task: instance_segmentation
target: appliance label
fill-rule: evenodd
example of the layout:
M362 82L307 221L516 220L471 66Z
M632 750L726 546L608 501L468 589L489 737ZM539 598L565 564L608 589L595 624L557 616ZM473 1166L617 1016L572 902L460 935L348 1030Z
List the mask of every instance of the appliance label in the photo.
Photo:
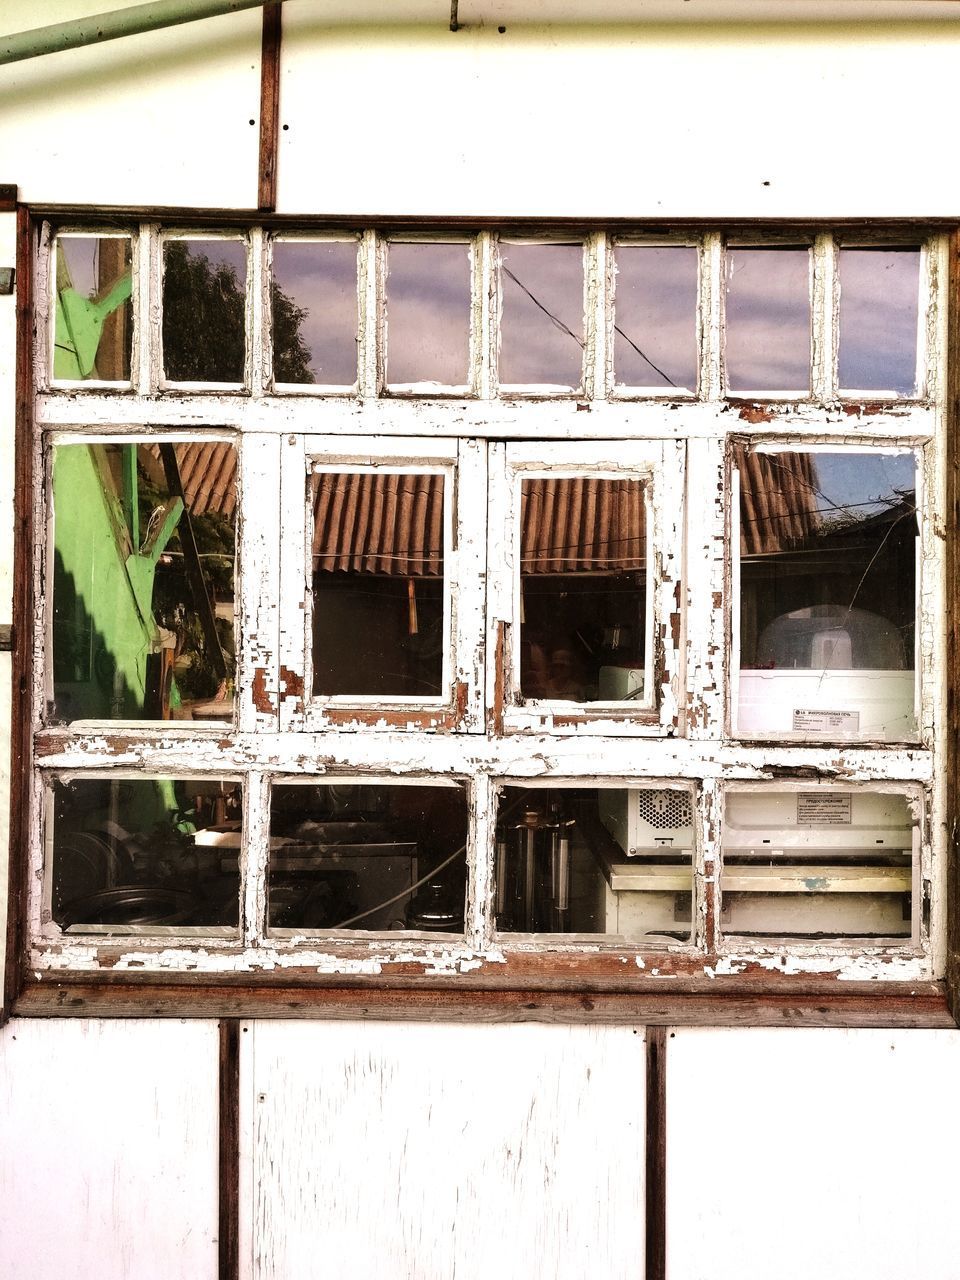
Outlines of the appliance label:
M811 825L824 826L852 824L852 793L815 792L797 793L797 825Z
M859 731L860 712L856 711L794 709L792 715L792 729L796 732L802 731L816 733L855 733Z

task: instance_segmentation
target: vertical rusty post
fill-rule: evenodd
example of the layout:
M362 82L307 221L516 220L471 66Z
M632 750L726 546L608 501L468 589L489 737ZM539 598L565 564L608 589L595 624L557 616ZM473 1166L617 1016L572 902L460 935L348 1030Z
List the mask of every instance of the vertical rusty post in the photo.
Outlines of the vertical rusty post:
M261 88L259 154L258 209L262 212L274 212L276 208L278 163L281 41L281 2L273 0L263 6L261 62Z
M219 1188L218 1201L218 1280L238 1280L239 1274L239 1046L239 1020L226 1017L219 1022L219 1142L218 1165Z
M3 1018L8 1017L21 985L26 881L26 858L31 770L31 727L30 692L32 684L33 610L33 467L34 451L33 406L34 397L32 332L34 320L32 223L27 207L17 205L16 266L15 440L14 557L12 659L9 862L6 950L3 984Z
M645 1280L665 1280L666 1274L666 1027L649 1025L646 1029L645 1229Z

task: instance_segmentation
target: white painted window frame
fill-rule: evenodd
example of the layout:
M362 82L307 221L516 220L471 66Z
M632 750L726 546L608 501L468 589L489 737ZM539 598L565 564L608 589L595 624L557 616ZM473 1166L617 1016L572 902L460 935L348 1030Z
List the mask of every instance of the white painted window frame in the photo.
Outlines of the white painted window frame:
M757 964L757 950L721 936L717 923L723 787L799 777L812 770L844 787L894 787L923 797L926 807L921 873L930 882L930 930L913 949L883 948L869 954L832 945L772 949L758 961L764 973L920 980L942 975L945 955L945 791L942 736L946 698L942 634L930 624L920 640L923 681L921 742L913 747L824 746L801 742L737 743L728 737L730 580L725 461L729 436L799 445L848 441L923 445L926 489L921 613L941 619L944 605L944 397L946 358L946 240L900 234L890 242L924 243L923 394L886 403L876 394L843 403L836 385L836 293L829 266L841 233L817 232L813 248L825 265L813 274L813 392L810 400L748 403L724 397L722 342L724 238L718 231L679 234L676 243L700 243L700 374L697 396L609 395L609 234L555 235L584 242L587 355L582 389L545 399L542 388L498 389L495 378L497 334L496 232L476 233L476 398L461 401L382 396L379 356L378 232L360 232L360 363L356 395L325 388L294 395L270 388L265 232L248 230L247 372L244 387L163 387L160 363L160 227L155 221L130 222L136 266L135 325L139 336L131 388L51 387L48 375L49 295L43 236L38 271L36 446L55 438L234 438L240 451L241 495L256 513L239 521L240 638L235 726L164 729L148 724L42 725L45 620L37 621L33 701L35 758L27 911L35 970L128 968L256 975L268 969L361 976L414 962L431 978L501 963L510 948L572 958L624 950L601 935L582 942L494 936L491 913L496 789L501 785L691 785L698 797L696 875L698 920L692 964L719 955L723 973L735 975ZM297 723L281 673L292 643L304 644L302 597L294 599L280 561L290 556L283 529L304 527L304 436L327 436L341 452L376 438L387 457L399 438L415 439L424 457L443 442L476 441L479 451L506 441L579 441L585 457L597 441L658 442L685 453L685 534L677 545L678 666L669 685L676 700L676 735L500 731L492 711L490 628L487 632L486 717L482 717L482 665L478 668L472 733L351 726L324 730ZM447 778L468 783L471 808L467 926L463 940L440 943L410 937L264 939L262 921L271 780L365 780L383 776L411 781ZM234 939L127 938L54 936L43 919L44 779L125 769L139 776L215 776L241 780L244 790L243 902ZM75 216L64 227L93 235L104 223ZM49 509L40 490L34 504L34 526L42 529ZM187 230L171 223L170 233L215 239L211 229ZM649 972L637 946L623 960ZM36 564L37 599L43 599L42 554ZM690 948L667 946L663 954L682 957ZM258 501L265 494L281 494L280 503ZM292 465L297 483L282 483Z
M629 734L659 736L676 731L677 705L674 691L680 668L679 617L675 636L670 621L681 586L681 562L684 520L683 442L648 440L580 443L570 441L495 443L490 445L491 481L487 559L487 690L497 688L497 662L503 662L503 731L507 732L546 733L579 733L599 736ZM567 699L524 699L520 690L521 589L521 489L524 479L582 477L601 479L634 479L644 484L646 543L645 666L643 697L629 703L608 701L585 703ZM492 698L488 697L489 713L494 713Z

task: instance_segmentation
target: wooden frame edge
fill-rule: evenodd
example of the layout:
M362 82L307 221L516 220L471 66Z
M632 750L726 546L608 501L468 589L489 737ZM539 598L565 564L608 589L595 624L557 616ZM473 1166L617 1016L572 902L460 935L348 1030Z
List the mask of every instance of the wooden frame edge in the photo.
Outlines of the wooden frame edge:
M277 202L280 72L282 7L278 0L270 0L262 6L261 72L260 119L258 173L258 210L273 213Z
M10 808L6 942L1 1021L9 1017L21 987L24 915L25 863L22 855L29 811L31 742L27 692L31 678L33 583L32 555L33 419L33 376L32 351L33 304L32 219L25 205L17 205L17 308L15 370L14 578L11 713Z
M662 1024L646 1028L645 1190L645 1280L666 1280L666 1170L667 1148L666 1111L667 1029Z
M219 1101L218 1140L218 1280L239 1280L239 1184L240 1162L239 1109L240 1088L239 1077L239 1021L233 1017L219 1022L218 1089Z
M946 563L945 583L947 720L946 729L946 808L948 828L947 837L947 941L946 994L953 1017L960 1024L960 850L960 670L960 548L957 543L960 519L960 357L960 232L955 230L949 240L947 343L947 377L945 439L946 505L945 509Z
M741 992L680 994L674 993L598 993L516 990L444 990L285 985L231 988L213 983L165 984L149 981L120 985L95 984L78 975L79 981L62 981L51 977L27 982L13 1009L15 1016L32 1016L321 1019L495 1023L544 1022L563 1024L640 1024L648 1026L755 1027L776 1026L955 1029L943 984L925 991L818 992L799 995Z

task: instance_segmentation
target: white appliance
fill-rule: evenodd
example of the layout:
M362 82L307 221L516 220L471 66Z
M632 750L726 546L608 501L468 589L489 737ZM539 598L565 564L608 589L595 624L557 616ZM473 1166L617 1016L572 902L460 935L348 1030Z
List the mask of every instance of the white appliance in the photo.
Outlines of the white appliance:
M725 805L721 881L721 928L725 934L822 939L854 937L909 938L916 928L914 882L920 833L911 816L909 802L905 794L813 787L792 792L773 788L728 792Z
M605 932L628 941L648 943L685 941L692 931L694 825L693 798L689 790L646 787L600 791L599 817L620 850L600 859L603 872L601 909Z

